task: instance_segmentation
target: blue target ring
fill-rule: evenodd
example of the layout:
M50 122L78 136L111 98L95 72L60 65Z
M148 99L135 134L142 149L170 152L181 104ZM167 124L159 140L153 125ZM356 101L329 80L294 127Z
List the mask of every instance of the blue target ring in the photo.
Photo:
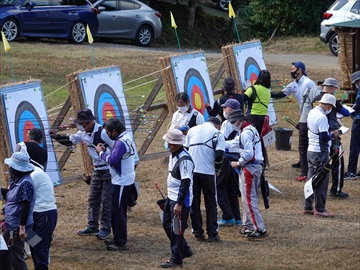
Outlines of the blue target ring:
M34 128L38 128L44 131L44 127L40 117L33 105L26 101L22 101L18 106L16 110L15 117L15 137L16 143L29 141L28 137L27 135L30 129ZM39 145L47 151L46 136L44 136L42 143Z
M94 114L97 119L99 124L104 124L108 118L118 118L121 122L125 124L124 120L125 120L122 108L118 98L113 89L109 85L105 84L101 84L97 89L94 99Z
M205 104L210 101L208 94L206 85L204 80L199 71L195 70L197 69L190 68L186 73L184 79L184 92L188 94L189 98L190 98L191 106L198 111L204 116L205 122L209 116L205 107Z
M245 80L251 82L252 85L256 80L261 70L258 64L254 58L250 57L245 61L244 72L245 70Z

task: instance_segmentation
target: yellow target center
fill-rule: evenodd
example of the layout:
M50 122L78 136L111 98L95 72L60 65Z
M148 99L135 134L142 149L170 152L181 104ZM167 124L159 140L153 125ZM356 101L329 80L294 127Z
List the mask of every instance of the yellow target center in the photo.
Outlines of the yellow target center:
M107 120L113 117L113 115L111 111L107 111L106 114L106 120Z
M197 93L194 95L194 99L195 107L198 109L200 109L202 105L201 102L202 104L201 100L201 96Z

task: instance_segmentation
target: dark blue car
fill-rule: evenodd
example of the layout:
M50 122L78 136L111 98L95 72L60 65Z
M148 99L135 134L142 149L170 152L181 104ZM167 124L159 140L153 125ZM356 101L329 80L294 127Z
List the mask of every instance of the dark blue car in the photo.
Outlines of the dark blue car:
M98 20L97 18L98 10L84 0L37 0L33 1L27 0L0 0L0 28L8 41L12 41L19 37L25 37L36 40L42 38L57 38L66 39L73 43L82 43L86 37L86 25L88 25L93 35L98 32Z

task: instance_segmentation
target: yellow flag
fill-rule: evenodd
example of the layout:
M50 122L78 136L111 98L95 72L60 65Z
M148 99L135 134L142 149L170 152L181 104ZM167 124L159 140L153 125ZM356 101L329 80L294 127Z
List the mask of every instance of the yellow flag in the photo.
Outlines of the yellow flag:
M234 12L233 8L231 4L231 2L229 2L228 5L229 14L229 18L235 18L236 16Z
M175 22L174 18L171 11L170 10L171 21L171 25L175 30L177 27L177 26Z
M1 31L2 40L4 45L4 48L5 52L9 51L11 48L3 32Z
M87 24L86 30L88 37L88 41L91 45L93 42L93 38L89 27Z

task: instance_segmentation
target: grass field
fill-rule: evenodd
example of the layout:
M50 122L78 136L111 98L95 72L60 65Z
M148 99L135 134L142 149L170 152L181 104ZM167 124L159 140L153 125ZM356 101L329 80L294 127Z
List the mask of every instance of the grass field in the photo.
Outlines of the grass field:
M266 179L281 190L284 196L272 191L270 196L271 206L267 210L259 203L269 237L259 241L249 241L237 233L241 228L233 227L219 228L219 234L222 240L218 243L200 243L195 240L188 228L184 235L195 253L193 257L184 260L184 269L360 269L360 180L346 181L343 190L351 195L348 199L342 200L327 197L327 209L335 214L334 219L325 219L302 215L303 185L294 180L300 173L298 169L291 168L291 164L298 160L298 132L294 129L291 151L277 151L273 143L268 150L271 167L266 170ZM59 213L59 218L51 251L51 262L50 269L158 269L161 262L170 257L170 244L161 226L158 207L156 201L162 197L152 184L156 181L162 191L166 196L166 185L167 167L160 159L140 163L136 170L136 179L140 184L140 195L138 203L128 215L128 242L131 250L120 252L111 252L106 250L103 242L93 237L80 237L75 233L87 225L87 199L89 187L86 183L80 182L57 186L55 190ZM61 42L50 41L33 43L23 41L11 43L12 48L9 53L16 78L18 82L30 79L41 79L45 96L53 93L46 101L48 110L57 106L65 101L69 93L65 81L65 75L80 70L92 69L91 53L87 44L76 46ZM126 49L120 45L106 44L93 46L96 67L118 65L122 73L125 92L130 109L134 110L142 104L156 82L138 86L142 83L158 79L160 67L158 59L172 53L162 51ZM298 39L279 41L264 46L265 53L292 53L296 58L296 53L330 54L325 46L314 50L310 48L320 46L314 37L308 41ZM296 121L298 117L298 107L291 98L276 101L275 105L278 115L278 127L291 127L282 117L287 116ZM274 83L273 88L280 88L280 82L290 78L289 63L266 63L267 69L271 72ZM340 68L335 66L322 68L313 66L309 68L308 75L316 81L330 76L341 80ZM76 149L66 164L62 176L73 175L75 170L82 171L82 162L80 152ZM12 84L12 77L9 71L8 60L2 50L0 57L0 85ZM169 117L161 128L150 147L149 152L163 151L163 142L161 138L170 119ZM211 77L221 64L221 58L212 55L206 58ZM343 136L343 148L349 150L350 131ZM157 97L158 101L165 101L164 90ZM151 73L155 74L131 83L126 83ZM344 125L351 127L351 119L344 119ZM135 136L138 145L145 138ZM29 268L33 269L32 260L28 259ZM65 150L58 146L59 155ZM296 43L301 50L294 50ZM151 119L156 113L147 115ZM144 125L144 130L152 128ZM345 163L349 154L345 153ZM70 111L69 116L73 117L74 113ZM1 187L5 182L0 180Z

